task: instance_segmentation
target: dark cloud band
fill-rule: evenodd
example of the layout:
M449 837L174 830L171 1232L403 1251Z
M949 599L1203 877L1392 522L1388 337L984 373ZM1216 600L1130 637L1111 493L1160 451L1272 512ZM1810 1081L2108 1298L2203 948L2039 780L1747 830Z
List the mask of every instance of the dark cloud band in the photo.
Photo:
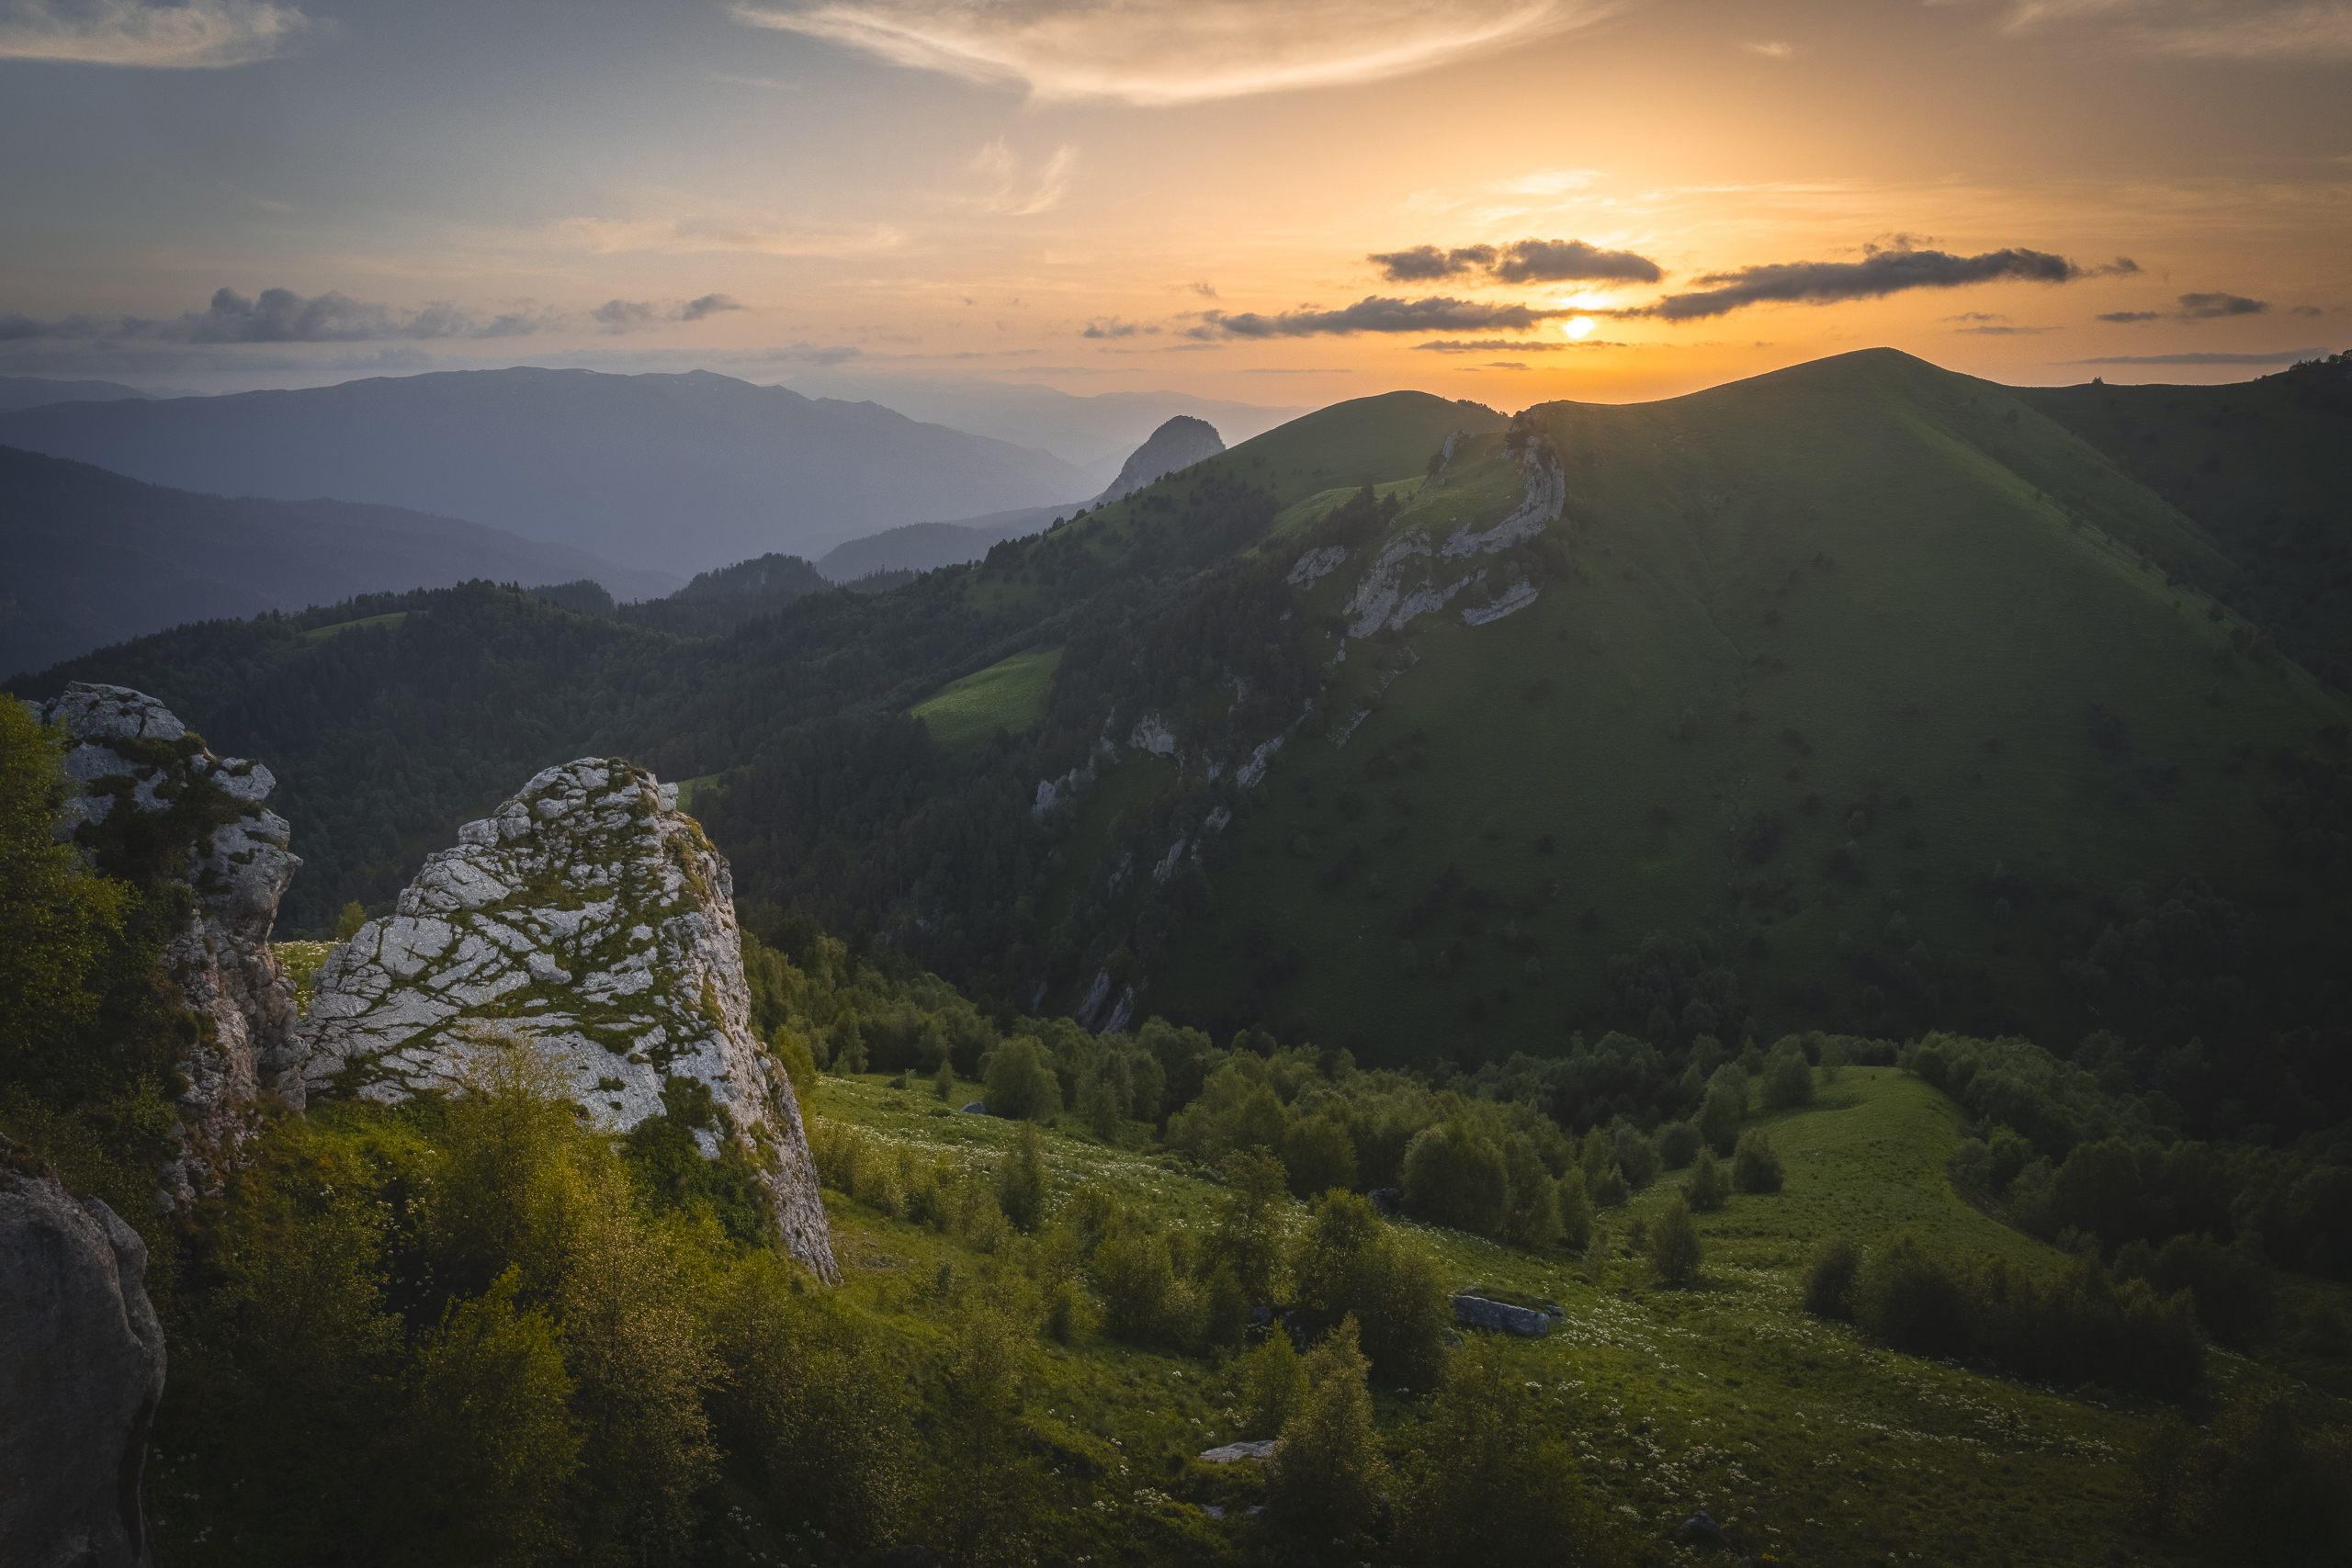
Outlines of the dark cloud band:
M1623 348L1631 345L1621 342L1597 339L1573 340L1521 340L1498 338L1470 340L1449 339L1426 342L1413 345L1416 350L1447 354L1467 354L1502 352L1525 353L1554 353L1592 348Z
M1581 241L1524 239L1501 247L1480 244L1442 251L1428 243L1396 252L1372 254L1366 257L1389 282L1428 282L1484 273L1500 282L1516 284L1570 281L1656 283L1665 276L1656 262L1632 252L1604 250Z
M1937 250L1893 248L1875 251L1858 262L1813 262L1763 265L1701 276L1696 281L1708 287L1667 296L1648 305L1611 313L1677 321L1704 320L1762 303L1828 303L1879 298L1919 288L1945 288L1998 280L2063 283L2098 274L2138 271L2126 257L2099 269L2082 268L2061 255L2014 247L1964 257Z
M1189 330L1190 336L1262 339L1333 334L1487 331L1528 331L1545 320L1584 313L1577 310L1544 309L1519 303L1486 303L1439 296L1415 299L1374 296L1337 310L1296 310L1277 314L1206 312L1200 326Z

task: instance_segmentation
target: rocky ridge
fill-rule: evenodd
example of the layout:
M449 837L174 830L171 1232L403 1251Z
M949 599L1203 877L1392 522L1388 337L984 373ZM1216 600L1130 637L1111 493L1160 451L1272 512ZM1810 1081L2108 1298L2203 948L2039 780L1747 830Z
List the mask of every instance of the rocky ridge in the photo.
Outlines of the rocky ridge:
M1181 413L1163 423L1128 458L1112 485L1088 504L1100 506L1119 500L1170 474L1223 453L1227 448L1217 430L1205 421Z
M308 1094L350 1093L388 1101L460 1082L472 1055L496 1035L525 1036L571 1080L578 1100L618 1131L672 1112L688 1121L706 1156L732 1145L758 1169L788 1250L827 1280L837 1275L797 1102L782 1067L752 1032L729 871L697 824L676 808L676 788L618 759L584 759L540 772L490 818L460 828L458 846L432 854L388 918L368 921L320 971L309 1016L296 1034Z
M302 862L288 851L289 825L263 805L277 781L259 762L217 756L162 703L127 687L75 683L37 709L43 722L62 722L75 742L65 757L65 771L83 787L60 829L96 854L101 870L139 882L157 877L185 881L195 896L188 923L162 950L163 966L205 1027L179 1062L177 1154L164 1173L165 1199L180 1206L220 1188L257 1114L260 1097L273 1089L300 1109L302 1090L288 1053L295 1012L290 984L267 943L280 897Z

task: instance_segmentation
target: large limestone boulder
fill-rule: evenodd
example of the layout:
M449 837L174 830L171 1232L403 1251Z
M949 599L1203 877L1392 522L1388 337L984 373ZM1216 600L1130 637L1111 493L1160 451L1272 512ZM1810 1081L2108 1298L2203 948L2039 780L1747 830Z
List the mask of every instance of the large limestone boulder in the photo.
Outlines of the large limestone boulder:
M368 922L322 966L298 1043L309 1095L345 1093L389 1100L458 1084L484 1029L521 1032L570 1077L579 1101L617 1131L665 1113L665 1088L681 1106L707 1093L712 1113L695 1133L707 1156L735 1140L764 1175L776 1223L790 1251L826 1279L836 1277L829 1235L796 1098L782 1067L752 1032L729 868L695 822L676 808L676 788L618 759L585 759L541 772L488 818L461 827L457 847L433 853L389 917Z
M289 826L262 805L276 784L269 770L256 762L216 756L163 703L126 687L77 683L37 708L44 722L62 722L75 741L65 759L66 772L83 786L62 828L97 854L102 870L136 878L152 874L184 879L196 894L189 923L164 947L163 967L206 1027L179 1062L177 1154L164 1173L165 1199L183 1207L201 1192L217 1192L254 1122L263 1091L277 1089L300 1107L300 1082L287 1054L295 1013L291 987L267 943L281 896L302 862L288 851Z
M0 1560L15 1568L144 1568L153 1562L141 1513L141 1483L152 1422L164 1385L166 1359L161 1329L142 1286L146 1252L138 1234L96 1199L77 1203L53 1178L33 1172L15 1146L0 1137Z

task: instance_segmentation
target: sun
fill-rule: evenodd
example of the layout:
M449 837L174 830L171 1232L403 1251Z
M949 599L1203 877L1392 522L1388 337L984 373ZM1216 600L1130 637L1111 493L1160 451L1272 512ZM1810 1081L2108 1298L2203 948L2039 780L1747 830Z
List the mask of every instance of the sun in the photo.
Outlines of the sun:
M1592 318L1578 316L1565 323L1563 330L1570 339L1581 340L1593 331L1596 324Z

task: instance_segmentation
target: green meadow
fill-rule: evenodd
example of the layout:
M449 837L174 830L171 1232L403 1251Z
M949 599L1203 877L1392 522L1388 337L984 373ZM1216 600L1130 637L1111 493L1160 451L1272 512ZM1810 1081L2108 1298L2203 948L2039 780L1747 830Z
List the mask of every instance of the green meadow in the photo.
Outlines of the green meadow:
M933 740L943 750L954 752L983 740L1001 729L1015 736L1025 731L1043 716L1053 673L1058 665L1062 650L1054 647L1027 649L954 682L909 711L926 724Z

